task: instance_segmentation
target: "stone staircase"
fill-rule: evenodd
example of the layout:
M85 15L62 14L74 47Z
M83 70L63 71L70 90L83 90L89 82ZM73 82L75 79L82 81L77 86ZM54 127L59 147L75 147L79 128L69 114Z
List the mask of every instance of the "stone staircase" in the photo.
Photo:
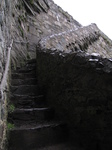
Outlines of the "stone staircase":
M48 106L44 96L45 95L39 94L39 91L36 79L36 62L35 60L31 60L26 63L25 67L22 68L12 72L11 91L10 101L11 105L13 104L15 108L12 112L8 114L8 122L15 125L14 126L9 132L8 150L64 150L74 150L74 148L72 148L71 144L67 142L68 140L68 131L66 124L60 121L58 121L55 117L55 113L54 109Z

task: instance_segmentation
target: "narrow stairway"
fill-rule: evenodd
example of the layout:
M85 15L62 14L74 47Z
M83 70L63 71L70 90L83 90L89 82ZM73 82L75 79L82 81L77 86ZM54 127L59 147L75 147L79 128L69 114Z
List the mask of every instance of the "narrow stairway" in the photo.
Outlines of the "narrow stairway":
M63 123L59 121L56 121L55 116L55 112L53 108L48 107L47 103L44 96L39 94L39 91L36 78L36 60L31 60L26 63L25 67L22 68L12 72L11 88L10 105L9 107L12 106L13 110L8 113L8 122L14 126L10 129L9 133L8 150L64 150L72 150L72 147L70 148L68 143L66 146L68 134L67 133L67 129L66 124Z

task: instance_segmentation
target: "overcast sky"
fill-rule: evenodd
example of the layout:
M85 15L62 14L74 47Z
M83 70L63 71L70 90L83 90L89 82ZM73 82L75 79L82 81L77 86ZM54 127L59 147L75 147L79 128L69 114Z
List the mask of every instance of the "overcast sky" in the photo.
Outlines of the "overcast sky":
M73 16L73 18L83 25L85 25L84 26L92 23L96 23L99 28L110 38L112 39L112 0L54 0L55 3L61 7L66 11Z

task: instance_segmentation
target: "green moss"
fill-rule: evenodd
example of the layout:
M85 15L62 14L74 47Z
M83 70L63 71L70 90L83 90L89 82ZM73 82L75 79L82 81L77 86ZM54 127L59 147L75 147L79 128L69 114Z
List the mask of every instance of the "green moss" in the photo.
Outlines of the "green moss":
M10 104L8 108L8 112L10 113L14 112L15 108L16 107L12 104Z
M9 130L14 129L15 125L11 123L7 123L7 129Z

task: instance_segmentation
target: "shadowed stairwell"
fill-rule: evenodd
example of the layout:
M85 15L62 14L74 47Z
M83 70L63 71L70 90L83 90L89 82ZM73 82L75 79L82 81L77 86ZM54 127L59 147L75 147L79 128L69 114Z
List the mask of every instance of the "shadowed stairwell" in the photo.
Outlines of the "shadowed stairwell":
M8 121L10 126L9 133L8 150L38 150L36 149L43 150L60 150L64 149L69 150L74 150L74 148L69 142L68 132L67 125L64 123L60 121L55 118L55 111L53 108L49 107L45 99L44 94L38 94L43 92L38 90L38 85L36 79L36 60L29 60L23 68L12 71L11 89L10 98L10 103L9 107L11 107L8 116Z

